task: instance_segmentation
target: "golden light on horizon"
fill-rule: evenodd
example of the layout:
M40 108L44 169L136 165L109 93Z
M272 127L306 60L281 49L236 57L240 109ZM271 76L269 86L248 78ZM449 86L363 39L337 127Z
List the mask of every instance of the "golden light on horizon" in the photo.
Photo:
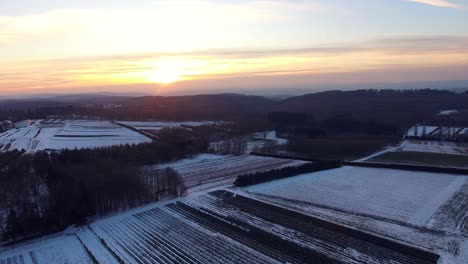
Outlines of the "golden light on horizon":
M94 87L111 85L152 84L158 84L164 86L170 86L172 90L182 89L194 81L194 85L198 85L205 80L244 77L306 74L311 75L347 73L361 74L366 72L393 71L404 69L411 70L421 68L432 68L437 66L456 67L462 67L468 63L468 54L463 50L458 50L443 52L400 53L389 50L357 51L320 54L302 52L285 54L269 54L256 56L249 53L245 55L217 54L164 56L147 54L114 58L92 58L77 61L63 60L10 62L0 65L0 72L4 75L0 79L0 94L15 93L30 91L38 91L47 89L72 90L76 87Z
M186 58L179 57L175 58L167 57L169 58L164 58L153 61L151 60L141 63L141 67L148 67L153 69L145 70L142 74L145 80L152 83L163 84L167 85L175 82L182 81L191 80L196 76L200 76L207 73L209 66L207 69L208 62L207 60Z
M148 80L155 83L164 84L169 84L182 80L182 74L181 70L176 67L172 65L165 65L151 72L148 72Z

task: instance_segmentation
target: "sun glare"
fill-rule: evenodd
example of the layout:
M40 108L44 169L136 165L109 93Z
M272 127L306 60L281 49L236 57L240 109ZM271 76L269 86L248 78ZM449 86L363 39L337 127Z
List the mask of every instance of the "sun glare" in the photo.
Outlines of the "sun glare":
M179 81L182 79L182 75L181 70L176 66L178 65L170 64L164 64L159 67L153 71L148 74L148 78L151 82L163 84L170 84L174 82Z

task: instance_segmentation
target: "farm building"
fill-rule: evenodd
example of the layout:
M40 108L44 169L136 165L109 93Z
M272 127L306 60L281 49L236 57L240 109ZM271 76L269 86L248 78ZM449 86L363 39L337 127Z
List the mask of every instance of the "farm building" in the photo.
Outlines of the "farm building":
M433 126L423 125L417 124L408 130L405 136L406 139L414 139L427 140L440 141L463 142L468 142L468 128L464 127L444 126Z

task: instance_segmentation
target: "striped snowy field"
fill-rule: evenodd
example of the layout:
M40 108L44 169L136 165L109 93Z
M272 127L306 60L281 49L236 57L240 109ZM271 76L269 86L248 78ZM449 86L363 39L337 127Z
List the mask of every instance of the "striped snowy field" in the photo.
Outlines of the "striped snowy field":
M151 139L141 134L108 121L78 120L61 120L57 121L39 120L35 120L30 124L17 129L10 130L4 133L0 134L0 151L22 150L29 151L71 149L94 148L130 144L138 144L151 142Z

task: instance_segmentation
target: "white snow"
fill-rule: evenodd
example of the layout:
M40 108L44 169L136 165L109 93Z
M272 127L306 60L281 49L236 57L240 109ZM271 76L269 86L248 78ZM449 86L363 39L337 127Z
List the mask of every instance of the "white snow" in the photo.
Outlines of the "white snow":
M420 210L425 207L432 210L446 198L455 192L456 188L462 181L466 181L467 177L454 175L373 168L353 167L342 167L342 168L301 175L299 176L257 185L245 188L248 192L299 201L360 214L372 215L407 222L413 217L420 223L425 223L432 216ZM439 199L432 199L440 195Z
M28 126L24 126L18 129L11 130L0 135L0 151L16 150L35 151L39 151L48 149L52 150L106 147L110 146L130 144L137 144L151 142L149 138L136 132L112 123L108 121L80 120L66 120L59 122L46 122L42 120L35 120L31 122L27 122Z
M91 223L91 228L108 246L114 253L126 263L180 263L180 255L191 260L187 263L193 262L202 263L234 263L240 260L255 259L260 262L267 263L277 263L277 262L256 251L252 250L247 246L230 239L219 233L215 233L185 218L162 206L158 206L147 210L143 210L130 215L117 216Z
M104 246L102 242L99 239L92 231L89 227L81 227L76 234L78 238L82 243L94 257L98 262L100 264L118 264L119 262Z
M31 244L25 245L1 252L0 253L0 263L23 263L30 264L65 263L93 263L87 254L84 248L75 235L63 235L53 238L36 241Z
M412 140L405 140L401 145L398 151L404 151L423 152L438 153L445 154L468 155L468 144L460 143L449 142L439 141Z
M356 167L345 167L337 169L307 174L249 187L234 189L241 195L246 195L298 211L302 211L328 221L343 224L431 250L442 256L440 263L463 263L464 257L468 252L466 239L458 234L444 234L415 226L423 226L438 208L457 191L461 184L467 183L468 177L455 175ZM214 211L218 214L231 217L252 225L289 241L293 241L309 248L326 251L350 260L355 259L366 259L367 256L350 248L340 249L334 245L320 246L320 239L304 236L300 233L277 224L273 224L252 215L217 204L215 199L205 192L200 196L190 196L171 201L149 205L93 222L89 226L72 229L65 235L37 241L4 251L0 251L0 263L16 256L18 263L33 263L31 256L35 257L38 263L91 263L86 250L100 263L118 263L117 257L125 263L134 263L177 262L177 257L182 255L202 263L210 262L225 263L257 259L267 263L274 263L275 261L238 242L232 240L219 233L213 232L180 215L165 205L178 201ZM162 165L177 168L181 171L213 166L212 161L230 163L227 159L234 157L205 154L193 158ZM453 242L459 249L460 255L454 255L446 248ZM255 156L250 156L243 159L251 159ZM222 165L218 169L227 167Z
M468 254L468 240L464 237L460 235L433 232L433 230L419 228L411 225L407 225L400 222L387 219L364 215L354 214L347 212L300 203L296 203L272 196L268 196L256 195L251 193L247 193L240 189L235 190L242 195L251 196L256 199L262 200L283 207L304 213L328 221L348 226L371 233L377 234L410 244L419 246L441 255L441 260L437 263L456 264L465 264L466 257L462 257ZM455 241L461 244L460 249L460 255L455 256L447 251L447 246L451 241ZM463 249L463 243L465 246Z
M310 214L325 220L350 226L428 249L441 255L440 264L456 263L464 264L468 253L468 241L462 234L431 229L427 224L440 207L450 199L468 181L468 177L457 175L347 166L341 168L302 175L244 188L234 188L235 192L294 210ZM209 262L224 263L258 260L267 263L275 263L271 259L256 251L219 233L213 232L184 217L164 205L177 201L198 206L211 210L215 207L217 213L240 220L277 235L287 240L292 240L310 248L321 248L315 238L305 236L295 231L261 219L257 217L216 204L216 200L207 200L206 190L201 196L189 196L170 201L152 204L124 212L117 215L96 221L87 226L69 230L68 234L26 243L10 249L0 249L0 264L19 263L93 263L86 250L100 263L118 263L117 257L125 263L177 262L177 256L185 256L196 262L205 263ZM253 156L229 156L202 154L191 158L154 166L154 170L172 166L198 190L198 181L207 182L208 187L217 186L218 182L224 185L233 180L236 173L265 168L286 166L305 162ZM349 247L338 252L356 259L367 257ZM459 248L459 256L451 253L452 247ZM335 245L324 246L334 252Z
M227 155L202 154L189 158L180 160L175 162L152 166L152 170L164 169L169 167L175 169L184 179L186 186L190 189L196 187L196 191L215 187L232 185L238 175L252 173L259 171L274 169L290 166L296 166L308 163L303 161L248 155L235 156Z
M357 160L354 161L358 162L362 162L373 158L381 155L387 152L396 151L400 149L401 147L399 146L395 147L389 146L380 151L378 151L368 156L361 158Z
M467 181L467 177L457 177L449 183L444 189L432 198L409 219L409 223L420 226L424 226L428 221L445 202Z
M442 110L444 111L440 111L439 114L440 115L448 115L457 114L460 112L457 110Z

